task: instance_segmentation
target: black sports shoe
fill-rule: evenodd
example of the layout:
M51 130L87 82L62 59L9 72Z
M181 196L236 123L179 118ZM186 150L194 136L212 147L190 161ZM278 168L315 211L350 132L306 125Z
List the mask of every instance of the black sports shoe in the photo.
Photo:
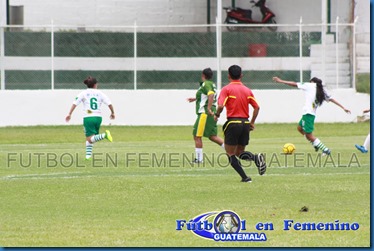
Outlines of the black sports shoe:
M196 158L190 163L193 164L201 164L204 162L202 160L200 161Z
M241 182L244 182L248 183L252 182L252 179L249 177L246 178L241 180Z
M316 152L318 152L319 148L317 146L313 146Z
M263 154L262 153L258 153L260 154L255 155L255 163L258 169L259 174L261 175L265 174L267 166L266 165L265 158Z

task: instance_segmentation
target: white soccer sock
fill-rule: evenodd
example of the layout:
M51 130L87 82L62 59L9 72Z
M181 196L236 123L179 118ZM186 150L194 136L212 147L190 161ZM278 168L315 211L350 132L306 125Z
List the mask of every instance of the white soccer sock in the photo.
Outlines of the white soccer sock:
M316 137L315 141L311 142L313 145L314 146L318 146L319 143L320 145L321 141L317 138Z
M328 147L323 144L317 137L314 142L313 140L313 143L312 143L314 147L316 147L321 150L324 151L326 149L328 149Z
M225 144L223 142L221 146L224 150L225 148Z
M86 141L86 159L91 158L92 154L93 143L92 145L90 142Z
M98 134L91 137L91 139L90 139L92 143L95 143L96 142L104 139L106 135L105 133L101 133L103 134Z
M202 161L203 159L203 149L201 148L195 148L195 152L196 156L195 154L196 157L195 157L198 161Z
M369 133L366 138L363 146L364 146L367 151L370 145L370 133Z

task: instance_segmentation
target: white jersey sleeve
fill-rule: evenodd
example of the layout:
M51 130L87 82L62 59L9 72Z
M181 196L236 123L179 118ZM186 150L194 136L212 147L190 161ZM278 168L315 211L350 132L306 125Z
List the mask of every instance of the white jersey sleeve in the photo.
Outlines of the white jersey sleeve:
M307 85L303 84L305 83L299 83L298 81L297 86L298 88L302 90L306 90L307 89Z
M332 95L330 94L328 90L327 91L325 87L324 89L325 99L326 101L330 101L332 99Z
M84 97L84 92L82 92L78 94L73 102L73 104L75 104L77 106L81 103L83 102L85 95Z
M110 98L109 100L108 96L101 92L101 95L102 101L105 105L109 105L108 106L112 104Z

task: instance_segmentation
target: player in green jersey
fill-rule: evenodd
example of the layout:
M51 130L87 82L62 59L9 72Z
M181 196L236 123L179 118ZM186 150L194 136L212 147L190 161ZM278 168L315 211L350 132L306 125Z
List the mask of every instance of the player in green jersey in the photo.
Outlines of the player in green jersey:
M195 143L195 158L193 163L203 163L203 147L202 138L203 136L208 138L219 145L224 149L223 139L217 136L217 123L214 119L214 114L216 111L216 86L212 80L213 72L210 68L205 68L202 72L200 86L196 93L196 97L187 99L188 102L196 102L196 110L197 118L194 125L193 131L193 135Z

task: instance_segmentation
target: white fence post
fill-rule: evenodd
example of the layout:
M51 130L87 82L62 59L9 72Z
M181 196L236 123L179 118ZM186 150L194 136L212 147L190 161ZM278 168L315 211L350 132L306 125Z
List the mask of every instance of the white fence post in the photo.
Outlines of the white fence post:
M52 19L51 22L51 88L53 91L55 87L54 78L54 24Z
M326 23L322 23L322 54L321 58L322 62L322 77L321 77L324 83L326 84L326 42L327 38L326 31Z
M303 80L303 56L302 49L303 51L302 44L303 46L302 37L302 17L300 17L299 32L299 49L300 65L300 83L301 83L305 82Z
M137 90L137 25L135 20L134 25L134 90Z
M336 38L335 42L336 52L336 84L336 88L339 88L339 47L339 16L337 16L336 19L336 34L335 32Z
M5 43L4 38L5 40L4 31L5 27L0 26L0 70L1 78L0 83L1 81L1 90L5 90Z
M222 27L220 22L217 16L216 21L216 43L217 69L217 88L219 91L222 87L222 77L221 66L222 48Z
M217 60L217 87L219 91L222 87L222 76L221 67L222 47L222 0L217 0L217 6L216 25L216 36L217 42L216 40Z
M356 63L356 25L358 20L358 16L357 16L354 21L353 26L353 32L352 48L353 46L352 51L352 85L353 89L356 89L356 66L357 68Z

